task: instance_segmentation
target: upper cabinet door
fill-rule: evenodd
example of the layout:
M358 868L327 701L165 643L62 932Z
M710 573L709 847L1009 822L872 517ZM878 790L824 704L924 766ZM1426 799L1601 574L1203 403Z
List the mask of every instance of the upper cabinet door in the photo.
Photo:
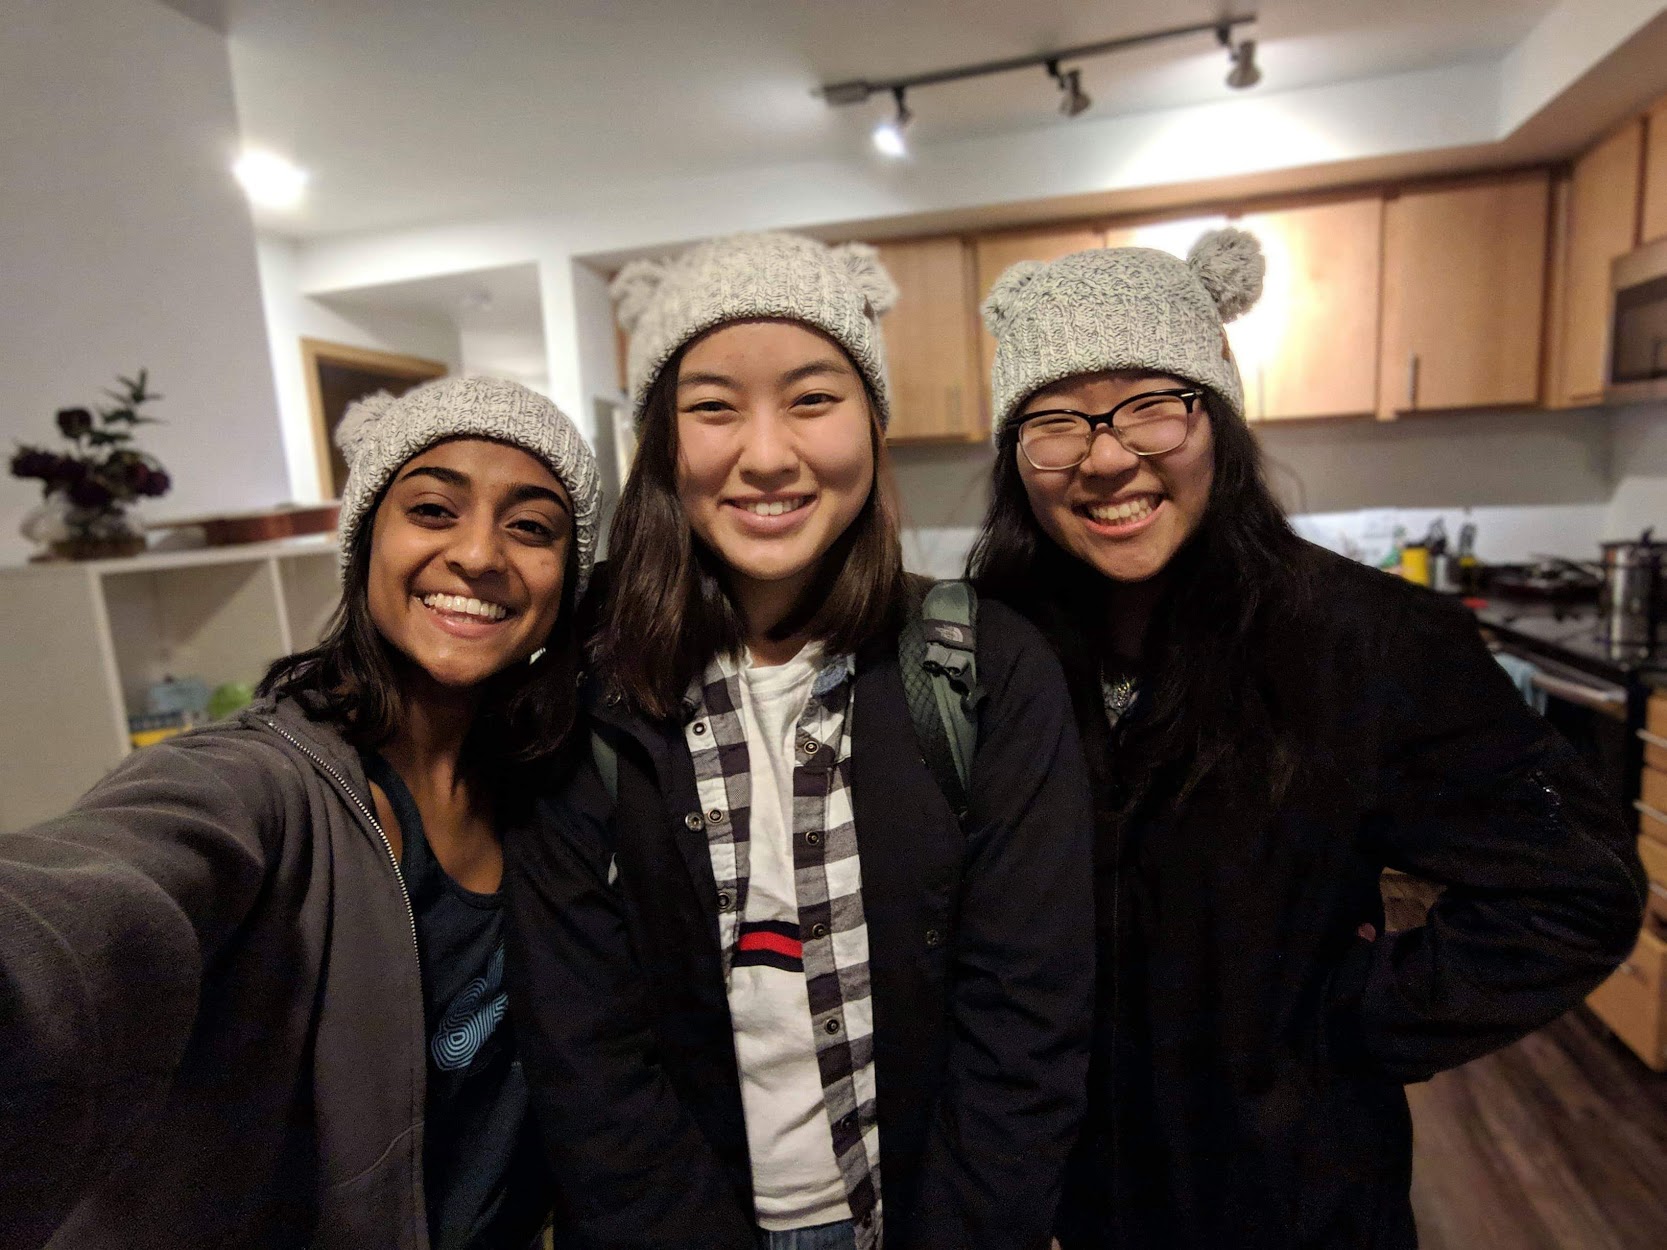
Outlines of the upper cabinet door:
M881 319L892 392L892 418L887 436L892 441L980 441L986 434L974 339L972 258L965 242L959 237L937 237L878 245L879 256L900 290L898 304Z
M1268 263L1262 298L1251 311L1227 327L1243 380L1248 417L1267 420L1372 414L1376 401L1384 206L1381 198L1376 197L1249 214L1233 223L1258 237Z
M1066 229L1031 230L979 236L974 242L977 293L975 315L995 282L1008 267L1020 261L1031 260L1045 263L1076 252L1099 248L1105 245L1105 233L1098 229L1075 227ZM979 345L980 392L986 417L990 406L989 383L995 348L994 338L983 328L980 314Z
M1539 401L1550 177L1542 171L1453 186L1405 192L1389 201L1385 210L1382 350L1379 369L1378 410L1383 417L1399 412L1480 407L1531 406Z
M1566 253L1561 327L1553 327L1553 339L1558 344L1560 393L1553 400L1565 406L1601 401L1610 308L1611 262L1637 245L1644 123L1635 120L1583 155L1573 166L1569 186Z
M1645 119L1642 199L1639 243L1652 242L1667 236L1667 99L1653 106Z

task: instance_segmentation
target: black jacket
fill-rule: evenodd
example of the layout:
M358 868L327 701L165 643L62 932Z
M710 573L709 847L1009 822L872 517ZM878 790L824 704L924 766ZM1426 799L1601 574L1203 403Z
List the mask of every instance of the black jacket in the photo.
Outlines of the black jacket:
M985 605L978 626L979 677L986 690L966 833L958 825L915 744L892 638L859 654L854 699L852 786L870 950L885 1244L889 1249L1022 1250L1046 1246L1064 1163L1084 1111L1092 984L1092 820L1073 719L1057 663L1036 631L999 604ZM592 766L545 808L547 836L506 849L511 908L510 991L538 1115L546 1135L569 1245L590 1249L754 1248L751 1172L718 938L716 893L704 833L684 826L698 802L681 724L651 724L604 706L596 721L619 749L617 814Z
M1067 1249L1401 1250L1416 1244L1408 1196L1412 1139L1403 1087L1505 1045L1577 1004L1630 949L1640 920L1643 876L1616 810L1564 741L1528 709L1483 645L1469 612L1429 592L1305 545L1317 598L1273 658L1275 687L1299 731L1300 763L1292 791L1277 811L1232 803L1207 783L1174 819L1136 818L1118 847L1105 820L1097 860L1101 973L1089 1125L1067 1185L1060 1237ZM1362 923L1384 927L1378 877L1386 864L1447 885L1423 927L1366 941L1355 933ZM1083 716L1086 750L1114 750L1103 718Z

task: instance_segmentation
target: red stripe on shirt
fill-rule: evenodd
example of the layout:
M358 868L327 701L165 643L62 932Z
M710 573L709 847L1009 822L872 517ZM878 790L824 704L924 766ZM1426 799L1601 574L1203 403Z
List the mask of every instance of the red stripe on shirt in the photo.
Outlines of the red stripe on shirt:
M741 934L738 945L740 951L769 951L793 959L802 959L802 940L767 931L755 931Z

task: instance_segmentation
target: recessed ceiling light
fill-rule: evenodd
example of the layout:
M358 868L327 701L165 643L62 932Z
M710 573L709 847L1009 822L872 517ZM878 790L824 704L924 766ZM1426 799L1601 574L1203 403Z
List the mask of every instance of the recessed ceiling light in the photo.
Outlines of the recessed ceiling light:
M259 207L285 209L294 207L300 202L309 176L307 172L286 159L270 152L251 150L243 154L234 164L233 172L251 202Z

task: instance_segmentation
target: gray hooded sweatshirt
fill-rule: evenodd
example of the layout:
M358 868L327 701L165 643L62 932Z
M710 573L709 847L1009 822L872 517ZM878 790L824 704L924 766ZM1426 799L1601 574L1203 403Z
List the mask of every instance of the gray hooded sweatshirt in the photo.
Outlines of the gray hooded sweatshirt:
M0 1247L389 1247L428 1250L422 1170L425 1080L423 1000L412 917L391 851L380 833L357 752L287 699L132 754L59 819L0 838Z

